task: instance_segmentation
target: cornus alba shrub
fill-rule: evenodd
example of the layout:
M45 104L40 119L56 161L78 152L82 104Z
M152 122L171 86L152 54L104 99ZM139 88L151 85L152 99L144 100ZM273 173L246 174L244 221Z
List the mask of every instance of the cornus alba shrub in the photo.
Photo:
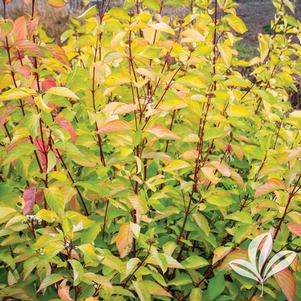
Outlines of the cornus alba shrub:
M234 45L247 29L235 10L236 4L231 1L196 0L191 3L191 13L182 19L160 15L166 5L174 7L184 2L154 0L126 1L123 8L108 9L107 0L91 8L77 18L72 19L68 29L61 37L62 46L55 45L40 27L33 0L31 14L13 21L5 18L9 1L4 0L4 17L0 21L0 90L0 172L0 295L3 300L209 300L301 300L301 276L298 270L298 258L290 266L267 281L264 288L264 298L260 298L260 285L254 281L240 276L230 269L229 262L234 259L246 259L249 242L261 233L273 232L274 244L273 254L283 249L298 251L301 245L300 172L301 111L293 110L289 101L291 93L296 91L301 73L301 23L293 17L294 8L291 0L273 0L276 11L275 19L271 22L271 34L260 34L258 56L249 61L240 60ZM61 6L65 2L50 0L50 5Z

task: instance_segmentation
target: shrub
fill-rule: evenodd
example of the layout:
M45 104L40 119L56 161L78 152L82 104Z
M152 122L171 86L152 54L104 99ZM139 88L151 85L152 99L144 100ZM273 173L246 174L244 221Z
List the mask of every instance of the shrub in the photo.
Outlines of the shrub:
M91 8L71 23L61 38L63 47L54 44L39 26L33 4L32 15L18 18L15 22L4 18L0 20L1 59L0 106L1 143L0 214L0 295L3 300L130 300L261 300L255 282L242 277L230 270L228 263L233 259L246 257L248 244L257 235L271 231L274 239L274 253L284 248L299 250L301 245L300 196L301 112L292 110L289 100L290 91L296 90L301 69L300 22L291 15L292 1L273 0L277 11L271 26L271 35L259 34L259 55L249 61L240 60L234 45L247 29L235 11L235 4L231 1L191 1L192 13L181 19L159 15L164 5L177 6L184 1L145 0L136 2L125 1L124 7L107 10L107 1ZM287 269L268 281L265 291L265 300L292 300L301 298L300 291L296 293L296 285L301 285L297 259L291 269ZM248 66L252 71L251 75L243 76L241 71ZM65 1L51 0L51 4L61 6Z

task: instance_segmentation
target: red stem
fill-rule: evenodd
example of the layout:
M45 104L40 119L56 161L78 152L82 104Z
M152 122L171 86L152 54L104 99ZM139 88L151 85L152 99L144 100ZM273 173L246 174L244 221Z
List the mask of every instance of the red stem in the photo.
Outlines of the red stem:
M278 235L284 220L286 216L291 202L293 198L296 194L298 192L299 188L297 187L299 183L301 178L301 174L300 174L294 186L292 191L289 194L285 209L283 214L276 228L276 230L274 236L274 240L276 239Z

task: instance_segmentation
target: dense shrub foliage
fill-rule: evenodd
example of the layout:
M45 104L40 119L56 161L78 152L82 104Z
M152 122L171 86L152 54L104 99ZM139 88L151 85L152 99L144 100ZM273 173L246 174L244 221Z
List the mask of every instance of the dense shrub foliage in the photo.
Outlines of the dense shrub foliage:
M107 1L91 8L78 18L73 20L61 38L62 46L55 45L40 27L32 0L32 16L24 16L14 21L6 19L8 0L4 0L4 18L0 20L0 163L0 298L19 300L209 300L229 301L236 300L301 300L301 278L297 260L288 268L269 279L264 289L264 299L260 297L256 283L231 271L228 263L235 258L247 258L247 247L252 239L261 233L272 232L274 239L274 252L284 249L299 251L301 244L300 172L301 168L301 111L292 110L289 100L291 93L297 90L301 71L301 23L292 16L294 8L291 0L273 0L277 13L271 24L271 34L260 34L258 56L249 61L240 60L234 45L247 29L236 13L233 0L191 0L191 14L182 20L160 15L163 5L176 6L188 1L162 0L125 1L124 7L107 10ZM51 5L60 6L64 1L50 0Z

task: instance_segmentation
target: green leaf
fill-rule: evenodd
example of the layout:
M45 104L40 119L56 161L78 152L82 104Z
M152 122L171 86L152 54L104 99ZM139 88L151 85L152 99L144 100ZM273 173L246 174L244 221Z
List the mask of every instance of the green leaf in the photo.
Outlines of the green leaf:
M225 281L224 274L220 272L216 274L215 275L214 277L210 279L208 287L208 299L211 301L215 300L217 297L221 295L225 288L226 283Z
M202 292L201 288L193 288L190 293L189 297L189 301L202 301Z
M45 188L44 191L45 197L48 205L50 209L54 211L58 216L62 217L64 213L65 204L64 195L62 191L59 187L53 186L48 187L50 188Z
M248 224L252 224L253 222L251 215L247 212L243 211L244 212L235 212L226 216L225 218Z
M186 269L196 269L204 267L208 265L209 264L207 260L201 257L196 255L193 255L188 257L183 261L181 263L184 267Z
M74 285L78 285L80 283L81 279L82 278L84 273L84 269L82 265L79 261L75 260L69 260L70 263L72 267L73 271L73 275Z
M58 282L63 279L64 279L64 276L59 274L51 274L47 276L46 277L42 282L37 292L38 292L49 286Z
M189 276L189 275L183 273L179 275L168 283L169 285L176 286L184 286L192 283L192 279Z

